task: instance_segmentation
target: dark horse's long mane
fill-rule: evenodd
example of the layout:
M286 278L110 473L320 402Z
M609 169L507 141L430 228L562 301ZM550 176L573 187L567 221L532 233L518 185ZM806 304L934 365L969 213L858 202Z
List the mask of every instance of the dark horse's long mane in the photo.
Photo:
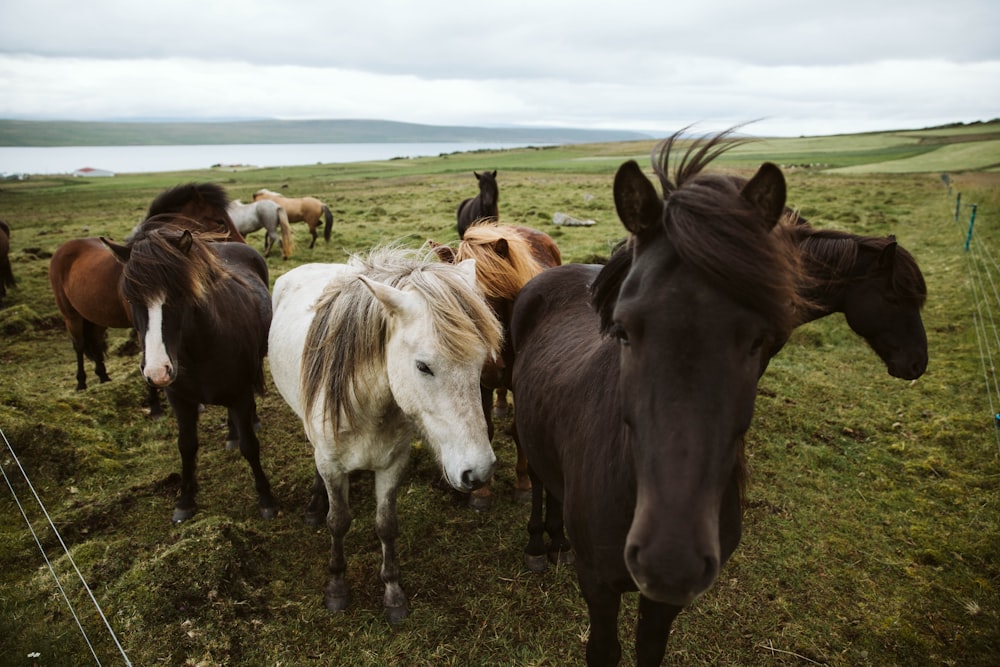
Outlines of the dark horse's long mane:
M798 254L789 233L763 225L757 213L741 201L741 189L737 180L725 175L703 173L705 167L721 154L744 142L729 138L734 129L693 143L675 160L674 150L680 138L680 132L659 143L653 153L653 168L663 190L664 210L661 227L649 234L665 234L681 260L695 267L715 287L740 303L764 315L781 331L791 331L795 312L805 305L791 277L799 274ZM602 331L607 333L621 284L629 272L637 243L644 240L631 237L612 257L596 278L591 288L592 305L601 316ZM669 176L672 160L674 164L674 177Z
M170 216L160 215L142 223L129 247L129 259L123 270L122 294L130 302L147 303L160 293L168 302L187 303L186 308L195 308L208 317L215 331L251 332L257 330L260 323L253 321L256 311L248 306L247 291L254 288L240 272L229 269L219 257L216 242L224 238L223 234L191 232L182 226L170 224ZM266 341L255 341L251 335L233 335L233 356L242 354L241 344L247 346L246 358L254 358ZM254 386L260 394L264 392L262 367ZM211 336L211 331L199 331L198 335Z

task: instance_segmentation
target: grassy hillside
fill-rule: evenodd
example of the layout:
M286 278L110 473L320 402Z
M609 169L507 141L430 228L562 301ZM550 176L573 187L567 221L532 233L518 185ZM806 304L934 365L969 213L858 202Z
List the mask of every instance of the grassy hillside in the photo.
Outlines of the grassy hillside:
M592 141L621 141L645 137L637 132L607 130L490 128L454 126L435 126L375 120L328 120L294 121L265 120L232 122L88 122L0 120L0 146L70 146L244 144L457 142L500 142L554 144Z
M357 475L350 492L356 521L348 538L349 573L355 598L345 614L332 615L321 606L330 536L301 521L312 478L311 452L297 420L272 386L260 401L262 460L284 513L265 524L258 517L247 466L237 454L223 449L225 411L210 406L201 419L199 514L184 526L169 525L179 463L172 420L150 421L139 406L144 392L126 330L109 331L111 382L74 392L75 359L47 283L48 257L63 241L80 236L123 238L162 189L195 179L220 182L233 198L247 199L259 187L322 198L335 212L333 239L309 251L305 226L294 225L298 247L291 260L268 259L272 280L302 262L341 262L348 254L390 240L418 246L428 238L454 243L455 206L477 188L471 170L498 169L501 219L547 231L558 242L566 262L594 261L624 235L610 194L614 170L633 156L647 166L651 141L467 154L380 162L226 172L211 170L84 179L46 177L0 184L0 217L12 225L11 257L18 282L0 309L0 426L131 660L135 665L581 665L588 618L570 569L532 576L520 564L528 509L512 500L514 448L502 422L493 443L499 459L496 506L479 515L439 485L435 461L421 448L399 497L402 581L411 597L412 616L396 630L382 620L371 476ZM927 374L914 382L897 381L838 315L799 328L763 377L748 446L750 472L743 541L714 588L678 618L667 652L670 665L993 666L1000 646L1000 454L972 316L976 309L968 284L972 258L962 251L968 209L954 222L955 191L978 206L977 241L1000 249L1000 174L951 160L948 150L993 140L951 130L763 141L740 147L717 168L745 174L763 158L785 165L790 203L817 225L872 235L894 234L921 264L930 294L923 313L931 355ZM0 508L0 663L51 665L86 664L93 660L5 483ZM7 451L0 448L0 461L103 664L124 663ZM922 172L854 174L805 165L859 166L919 155L925 156ZM591 228L556 228L550 222L557 211L597 221ZM622 612L622 639L630 647L636 606L633 595ZM950 170L951 192L939 175Z

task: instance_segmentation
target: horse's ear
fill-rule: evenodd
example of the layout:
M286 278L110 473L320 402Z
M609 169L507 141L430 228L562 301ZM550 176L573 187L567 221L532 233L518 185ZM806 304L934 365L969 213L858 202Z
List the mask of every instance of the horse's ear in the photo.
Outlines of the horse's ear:
M895 260L898 244L894 235L889 235L887 244L880 253L877 264L880 269L888 271L892 270L895 264Z
M652 183L642 172L637 162L630 160L621 165L615 176L613 189L616 209L619 217L626 229L633 234L637 235L661 222L663 213L663 202Z
M128 262L131 252L131 248L127 246L117 244L104 237L100 237L101 242L110 249L118 261L124 264Z
M496 254L503 259L507 259L510 254L508 241L504 238L499 238L492 244L492 248L495 254Z
M189 230L185 229L178 241L178 248L183 254L187 255L189 252L193 244L193 236Z
M497 170L493 170L491 175L495 178L497 174Z
M780 169L772 163L765 162L754 176L743 188L741 193L744 198L754 206L763 217L769 229L778 223L785 210L786 194L786 185L784 177Z
M477 180L480 180L481 178L481 174L475 171L473 173Z
M471 285L476 286L477 284L476 263L475 259L470 258L458 263L456 266L465 274L465 276Z
M442 262L453 264L455 260L454 250L449 246L442 244L428 238L427 244Z
M415 306L414 301L416 297L390 285L376 281L362 275L357 278L371 291L374 296L386 309L390 315L403 315L414 310Z

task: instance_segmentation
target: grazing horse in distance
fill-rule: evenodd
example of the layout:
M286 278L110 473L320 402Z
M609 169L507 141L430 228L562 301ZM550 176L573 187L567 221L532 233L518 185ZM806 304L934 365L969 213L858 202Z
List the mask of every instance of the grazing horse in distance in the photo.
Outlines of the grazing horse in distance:
M261 255L247 244L211 243L186 229L166 223L161 215L142 224L127 247L103 240L123 266L122 293L131 308L131 317L143 350L140 369L149 386L164 389L178 423L178 447L182 462L181 486L172 519L176 524L191 518L196 511L196 457L199 446L197 425L200 405L223 405L228 409L229 445L237 443L253 474L261 515L273 519L279 510L259 461L260 446L253 424L256 413L254 394L264 392L263 360L266 353L271 311L267 265Z
M492 441L494 433L493 417L505 418L509 411L506 393L511 384L511 371L513 367L513 355L509 340L509 330L511 311L516 296L528 281L543 270L561 264L561 252L553 239L543 232L527 227L486 223L477 223L469 227L456 249L429 240L428 243L442 261L455 263L470 259L475 259L477 280L491 307L503 326L504 340L500 358L497 362L488 361L483 373L481 386L483 407ZM517 453L515 495L520 500L529 501L531 485L526 458L518 446ZM493 504L490 484L470 493L469 504L473 509L486 510ZM493 402L494 390L497 397L495 406Z
M317 230L321 217L325 220L324 231L324 240L328 243L331 237L333 218L332 213L328 206L318 199L313 197L289 198L264 188L256 191L253 195L253 201L268 199L278 203L286 212L289 222L307 222L312 238L308 248L313 249L318 236Z
M270 371L277 389L302 421L307 437L313 445L317 474L307 518L328 501L326 520L332 539L329 580L325 589L325 604L332 612L347 609L349 598L344 540L353 519L348 503L349 473L355 470L374 470L376 497L375 531L382 544L383 603L388 620L395 624L408 615L408 600L400 584L396 547L397 531L396 496L410 457L413 438L420 437L438 461L447 482L458 491L469 492L490 480L495 463L477 390L484 361L499 352L501 329L476 285L474 262L452 265L429 261L430 254L387 247L373 249L367 257L353 256L349 264L305 264L278 277L273 290L274 317L269 340Z
M94 362L95 372L102 383L110 380L104 361L107 346L106 329L111 328L132 328L131 311L120 292L122 266L99 238L83 238L69 240L58 247L50 260L49 279L56 303L63 317L77 357L77 391L87 388L84 356ZM212 233L222 240L243 243L244 239L236 229L227 212L228 198L223 187L210 183L190 183L165 190L153 200L146 214L146 220L166 220L192 230ZM148 398L151 416L159 416L162 412L156 389L150 388Z
M4 221L0 219L0 304L6 295L8 286L12 288L16 286L16 282L13 272L9 256L10 242L10 226Z
M283 259L287 259L291 256L293 249L293 239L290 229L289 221L286 211L278 204L272 200L266 199L260 199L249 204L244 204L239 200L233 200L228 207L228 211L238 231L245 236L253 232L263 228L266 232L263 256L268 257L274 244L278 243L281 247Z
M498 204L498 186L496 180L497 170L487 172L473 172L478 182L480 192L474 197L465 199L459 205L457 211L457 228L459 239L463 238L468 227L478 221L495 222L499 221Z
M710 588L740 541L745 470L744 436L751 423L759 379L777 346L787 338L801 300L798 290L799 256L789 235L776 230L785 205L785 180L779 168L766 162L741 189L726 177L705 173L705 166L734 143L726 140L731 131L694 143L676 163L673 179L667 174L678 135L661 143L654 166L663 190L662 198L633 160L621 165L614 180L614 198L619 217L630 234L631 266L613 276L617 283L592 296L591 285L605 267L569 264L543 271L523 288L514 305L512 324L516 434L528 457L534 491L525 563L546 556L543 532L561 536L563 522L575 552L577 576L591 622L586 651L588 665L617 665L621 654L617 625L622 594L640 592L635 648L637 666L660 665L675 615ZM611 325L602 332L599 298L613 299ZM549 508L543 522L543 497Z

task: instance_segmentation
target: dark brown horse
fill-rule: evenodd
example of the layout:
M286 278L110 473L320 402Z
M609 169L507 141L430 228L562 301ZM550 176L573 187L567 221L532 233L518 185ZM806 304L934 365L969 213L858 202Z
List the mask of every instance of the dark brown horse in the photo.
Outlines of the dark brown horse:
M10 242L10 228L8 224L0 219L0 304L2 304L3 298L6 296L7 288L16 286L16 281L14 277L9 256Z
M533 476L533 506L527 555L545 555L541 509L543 488L548 495L550 532L560 533L564 507L566 529L576 552L577 575L591 621L586 657L589 665L615 665L621 659L617 623L622 593L640 591L636 645L637 665L660 664L671 624L678 613L712 585L741 538L744 435L751 422L758 381L775 349L789 336L799 306L798 255L790 236L775 230L785 206L785 182L780 170L768 162L740 189L731 179L704 173L704 166L729 146L725 133L692 146L677 163L673 180L667 174L677 135L662 143L654 166L664 191L662 199L634 161L623 164L614 180L616 211L630 234L631 265L595 296L598 311L605 308L601 298L613 298L611 326L603 332L589 289L602 267L569 264L545 271L526 285L515 302L512 323L516 433L528 457Z
M478 181L479 193L474 197L463 200L459 205L456 213L457 217L457 230L460 239L464 237L465 232L470 226L478 221L491 222L497 222L499 218L498 207L498 186L496 180L496 170L489 172L473 172Z
M429 241L442 261L454 263L470 259L476 260L477 281L491 307L503 326L504 340L500 359L488 363L483 373L481 386L484 411L491 441L495 430L493 416L505 418L510 410L506 395L511 382L513 355L509 339L509 326L514 299L526 283L543 270L562 264L561 253L553 238L543 232L528 227L482 223L471 225L456 249ZM515 495L526 502L530 497L531 483L528 474L527 460L519 446L517 452ZM475 510L487 510L492 504L492 487L488 484L470 494L469 503ZM494 390L497 397L495 406L493 402Z
M266 353L271 311L267 265L261 254L246 244L209 243L185 228L165 222L165 215L144 221L127 247L104 240L123 267L121 292L131 307L131 318L143 350L140 369L149 386L164 389L178 423L178 445L182 463L181 486L173 517L175 524L191 518L195 511L198 415L201 404L223 405L228 409L229 445L236 443L252 469L262 517L275 518L278 507L260 463L258 440L254 430L255 394L264 391L263 359Z
M56 303L63 317L77 357L77 390L86 389L85 356L94 362L96 374L101 382L109 381L104 361L107 328L132 328L130 310L120 293L121 265L98 238L84 238L67 241L56 250L50 261L49 277ZM146 215L146 219L164 216L190 229L222 234L225 241L245 242L227 214L228 197L222 187L214 184L203 183L181 185L166 191L153 200ZM155 390L150 390L151 414L160 414L159 402Z
M873 237L815 228L794 212L786 211L779 233L791 235L800 253L803 271L800 277L799 291L808 299L796 316L795 327L837 312L843 313L851 329L865 340L884 362L890 375L905 379L917 379L926 369L928 358L927 339L920 312L927 298L926 285L919 267L911 254L896 242L895 236ZM632 260L632 253L624 245L613 254L595 288L601 290L606 283L617 290L617 283L606 277L628 271ZM603 328L611 325L614 302L610 297L602 300L604 310L600 312ZM734 179L740 185L746 180Z

